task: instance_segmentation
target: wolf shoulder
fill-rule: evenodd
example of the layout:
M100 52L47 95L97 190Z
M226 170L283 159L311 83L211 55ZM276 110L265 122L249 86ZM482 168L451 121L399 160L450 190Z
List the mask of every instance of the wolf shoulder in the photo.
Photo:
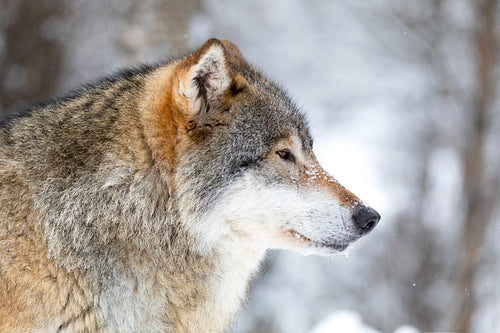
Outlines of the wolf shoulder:
M140 137L142 129L137 109L147 76L154 70L155 66L144 66L136 69L127 69L94 83L85 85L64 96L42 102L3 121L0 128L0 158L7 159L23 164L28 172L33 176L42 175L46 178L71 176L94 171L100 164L110 160L114 162L121 159L128 159L126 155L132 152L121 148L129 145L133 149L142 149L146 147L133 147L134 135Z

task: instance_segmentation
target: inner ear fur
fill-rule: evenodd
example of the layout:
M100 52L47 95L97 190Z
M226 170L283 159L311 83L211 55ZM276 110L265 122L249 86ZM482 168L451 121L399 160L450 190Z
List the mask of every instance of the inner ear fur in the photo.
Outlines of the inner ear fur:
M203 127L212 127L223 121L225 111L230 108L231 97L242 91L245 85L245 79L231 69L230 62L240 62L245 61L237 47L229 41L220 41L216 39L211 39L191 56L182 61L178 66L174 74L173 94L176 104L186 116L188 121L188 129Z

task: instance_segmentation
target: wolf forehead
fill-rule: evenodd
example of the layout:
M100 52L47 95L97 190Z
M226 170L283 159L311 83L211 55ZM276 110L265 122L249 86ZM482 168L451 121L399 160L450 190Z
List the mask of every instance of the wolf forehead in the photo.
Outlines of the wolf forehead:
M311 149L313 143L308 124L304 115L290 98L278 86L268 81L267 84L257 84L247 94L251 96L244 96L245 100L241 104L237 101L231 106L230 111L236 114L229 124L227 133L228 137L238 141L246 142L268 147L272 145L281 139L293 137L299 137L301 146L305 149Z
M267 78L263 72L252 64L239 62L237 63L229 63L231 68L245 79L247 84L242 94L241 98L235 99L235 103L230 107L238 113L234 118L237 124L241 126L238 121L248 124L261 125L253 128L259 131L263 138L267 138L266 143L271 144L276 140L293 135L297 135L301 139L303 147L312 147L313 140L310 134L308 122L304 114L283 88L275 82Z
M308 123L304 114L282 88L275 83L267 79L261 71L248 63L234 65L233 70L245 78L247 85L237 98L232 99L232 103L226 111L231 115L224 127L218 128L204 141L193 147L192 152L202 152L205 156L203 164L198 155L189 162L201 169L210 167L213 174L219 166L222 172L227 172L231 173L238 172L242 166L246 167L264 158L277 143L284 139L289 142L300 145L296 149L312 150L313 140L311 136Z

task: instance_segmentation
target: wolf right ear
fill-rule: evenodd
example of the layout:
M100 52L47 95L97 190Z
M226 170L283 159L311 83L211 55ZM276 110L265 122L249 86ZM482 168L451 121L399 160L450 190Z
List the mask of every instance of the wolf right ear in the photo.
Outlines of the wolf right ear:
M210 39L197 51L191 56L180 63L176 74L177 84L174 88L178 90L175 96L178 105L182 106L187 116L193 121L198 124L202 124L208 121L215 116L215 110L219 109L226 102L229 93L240 90L242 85L241 78L236 78L229 65L229 61L234 61L238 59L244 60L235 45L227 41L222 42L216 39ZM234 90L237 85L238 89Z

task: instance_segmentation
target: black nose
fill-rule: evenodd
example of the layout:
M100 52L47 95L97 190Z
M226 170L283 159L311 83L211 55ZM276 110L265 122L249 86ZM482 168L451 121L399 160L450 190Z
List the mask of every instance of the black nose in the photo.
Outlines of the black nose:
M353 216L354 223L358 226L363 234L370 232L378 223L380 219L380 214L372 208L364 206L361 206L358 210Z

